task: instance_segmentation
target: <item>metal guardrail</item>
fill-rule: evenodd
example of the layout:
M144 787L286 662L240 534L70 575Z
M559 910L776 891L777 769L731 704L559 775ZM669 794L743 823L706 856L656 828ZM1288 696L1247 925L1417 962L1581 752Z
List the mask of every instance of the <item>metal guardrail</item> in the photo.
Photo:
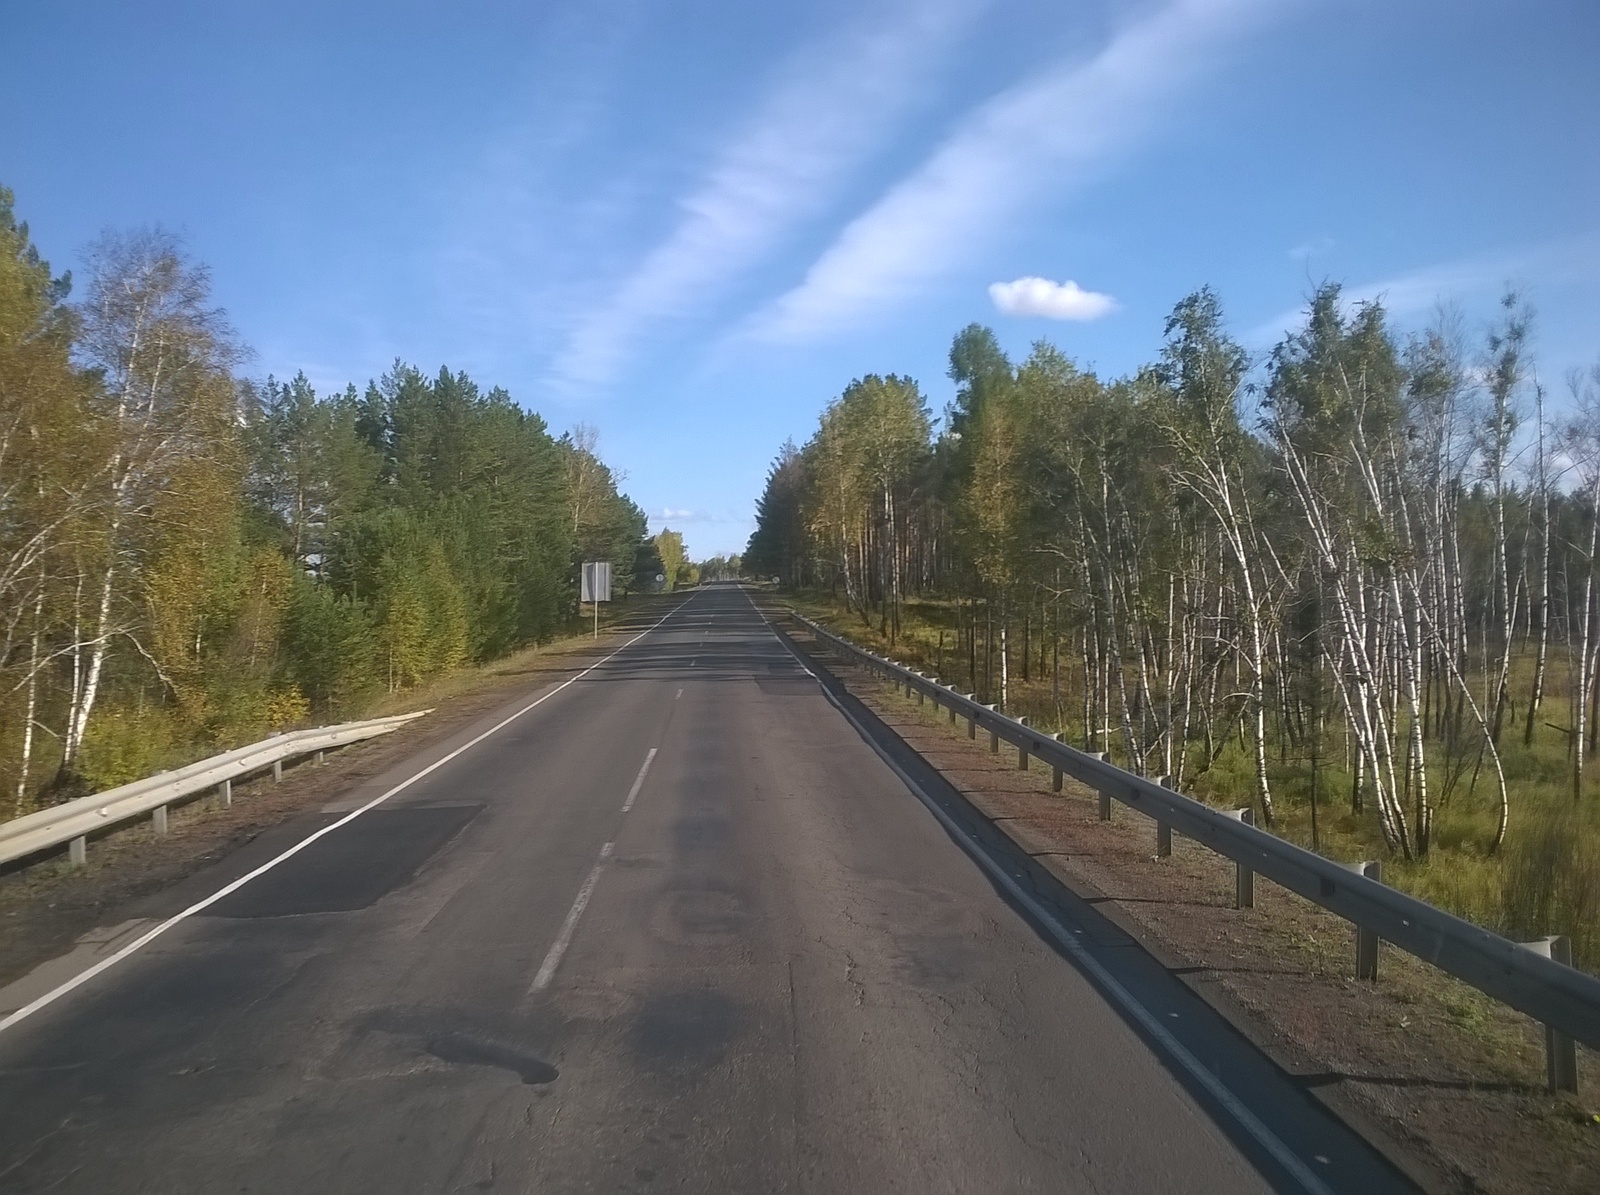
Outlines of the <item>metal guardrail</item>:
M1363 978L1376 978L1376 940L1381 938L1546 1025L1551 1089L1576 1090L1574 1040L1600 1050L1600 980L1549 956L1562 954L1565 938L1521 945L1368 877L1372 865L1347 865L1325 858L1251 825L1247 810L1229 814L1125 770L1097 754L1084 752L924 675L864 649L796 613L795 617L835 650L856 661L968 722L969 737L981 727L990 733L992 750L1003 740L1017 748L1021 768L1033 757L1054 769L1057 792L1063 773L1100 793L1102 819L1109 818L1112 799L1156 820L1158 848L1176 831L1237 863L1237 904L1249 906L1252 874L1257 873L1352 923L1357 928L1357 962Z
M149 815L157 834L166 833L166 809L214 789L230 805L232 781L271 768L275 779L281 779L282 764L289 759L321 752L385 734L430 711L426 710L359 722L289 732L166 772L0 823L0 864L7 864L67 845L73 864L85 863L88 837Z

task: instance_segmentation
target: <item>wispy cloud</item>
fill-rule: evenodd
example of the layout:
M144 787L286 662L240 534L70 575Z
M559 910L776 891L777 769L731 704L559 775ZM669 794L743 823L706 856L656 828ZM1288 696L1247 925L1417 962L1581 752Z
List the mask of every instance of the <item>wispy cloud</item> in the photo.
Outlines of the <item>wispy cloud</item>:
M1109 294L1084 290L1073 280L1057 283L1041 277L1029 276L1006 282L995 282L987 289L997 309L1006 315L1042 317L1067 321L1091 321L1115 311L1117 304Z
M753 118L736 133L693 192L683 199L677 225L601 302L579 315L553 367L554 381L573 390L612 381L641 338L662 321L691 311L717 294L779 244L786 233L826 208L849 171L873 151L928 84L929 65L989 0L905 0L877 13L876 20L812 48L795 60Z
M802 282L755 316L741 332L768 342L802 342L833 332L897 304L973 253L1004 226L1008 218L1048 193L1058 198L1148 132L1169 99L1219 60L1219 52L1283 5L1275 0L1178 0L1122 30L1092 59L1055 66L1001 93L974 112L922 164L848 225L812 266Z
M1493 298L1509 284L1515 285L1531 278L1548 284L1600 274L1600 237L1581 236L1530 248L1477 255L1450 262L1436 263L1375 281L1341 286L1341 300L1350 306L1378 300L1392 318L1404 319L1429 312L1443 302ZM1244 343L1259 347L1270 345L1304 322L1306 307L1304 303L1283 310L1244 332Z

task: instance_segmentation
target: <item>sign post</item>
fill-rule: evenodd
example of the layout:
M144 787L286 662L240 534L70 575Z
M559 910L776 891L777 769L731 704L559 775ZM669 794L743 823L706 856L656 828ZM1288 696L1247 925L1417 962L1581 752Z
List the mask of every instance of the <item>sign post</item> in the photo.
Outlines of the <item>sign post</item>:
M594 638L598 638L598 613L600 601L608 602L612 600L611 591L611 563L604 561L591 561L582 563L580 595L580 602L594 602Z

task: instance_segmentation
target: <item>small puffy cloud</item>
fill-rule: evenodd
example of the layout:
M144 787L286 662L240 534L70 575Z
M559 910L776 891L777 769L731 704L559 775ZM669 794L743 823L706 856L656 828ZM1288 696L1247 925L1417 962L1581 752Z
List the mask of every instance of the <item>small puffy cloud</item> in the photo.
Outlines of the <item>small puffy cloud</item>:
M1115 300L1106 294L1085 290L1072 280L1057 283L1044 278L1029 276L1009 282L995 282L987 288L995 306L1006 315L1035 316L1068 321L1091 321L1102 317L1117 309Z
M659 517L665 520L689 520L697 518L695 510L683 508L663 507Z

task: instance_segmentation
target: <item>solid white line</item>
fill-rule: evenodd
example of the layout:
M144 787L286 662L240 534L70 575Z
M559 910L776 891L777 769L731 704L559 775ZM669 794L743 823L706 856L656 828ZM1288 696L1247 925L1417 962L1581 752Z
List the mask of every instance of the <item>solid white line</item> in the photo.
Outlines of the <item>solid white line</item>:
M631 810L640 791L652 762L656 755L658 749L653 747L649 751L643 764L630 790L622 807L621 812L625 814Z
M1321 1195L1332 1195L1331 1189L1234 1094L1219 1077L1190 1052L1098 959L992 857L902 768L817 677L820 692L851 725L857 733L957 841L966 845L966 853L1033 916L1048 933L1094 980L1115 1004L1122 1006L1177 1064L1190 1074L1234 1119L1238 1125L1308 1191ZM804 667L804 660L772 627L751 597L751 604L769 632Z
M603 864L612 854L614 844L609 841L602 846L599 858L583 883L555 941L552 945L539 970L530 989L530 993L538 993L548 986L572 940L579 920L591 896L599 878Z
M138 951L164 933L284 862L320 839L382 804L603 665L662 625L675 614L693 601L692 596L612 653L516 711L469 741L338 820L320 829L255 869L157 925L121 949L0 1020L0 1033L49 1005Z

